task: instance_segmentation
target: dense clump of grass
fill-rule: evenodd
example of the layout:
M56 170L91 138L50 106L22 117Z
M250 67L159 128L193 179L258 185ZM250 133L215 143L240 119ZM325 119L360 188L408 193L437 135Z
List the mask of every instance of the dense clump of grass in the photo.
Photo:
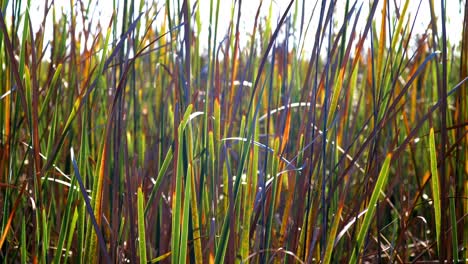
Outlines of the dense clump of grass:
M60 10L46 0L40 31L34 32L29 13L30 1L0 1L0 210L0 258L6 262L75 263L117 262L215 263L274 262L300 263L444 261L468 260L468 99L466 82L468 74L468 2L461 3L464 19L459 43L449 43L446 31L447 3L431 1L426 33L417 36L412 29L422 16L409 12L409 0L399 1L346 1L344 10L337 9L335 1L290 1L276 22L271 11L272 1L260 1L251 31L240 31L243 1L233 1L229 30L219 35L220 1L209 0L209 17L201 18L199 2L173 0L152 2L125 0L104 25L93 16L94 1L71 1L69 10ZM52 20L52 39L46 42L45 25ZM312 18L301 11L304 4L312 10ZM260 10L271 8L268 16L262 18ZM309 42L311 53L303 52ZM437 4L442 16L435 16ZM203 40L201 31L209 32Z

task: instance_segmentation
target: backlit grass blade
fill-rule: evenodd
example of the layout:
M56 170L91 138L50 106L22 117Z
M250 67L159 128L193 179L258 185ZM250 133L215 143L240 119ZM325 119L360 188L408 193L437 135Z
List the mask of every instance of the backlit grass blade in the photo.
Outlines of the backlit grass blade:
M356 241L356 245L353 250L349 263L357 263L358 257L362 248L364 244L364 240L368 231L376 209L376 206L382 191L385 189L388 178L389 171L390 167L390 163L392 158L392 153L386 155L387 156L383 164L377 179L375 186L368 204L368 210L364 217L363 222L359 229Z
M68 235L68 239L65 251L64 263L68 263L67 261L70 254L70 250L72 243L74 240L74 238L76 227L78 220L79 217L78 208L75 208L73 216L71 222Z
M203 255L202 257L203 247L200 240L202 240L201 235L200 229L201 227L199 219L200 211L198 207L196 192L196 183L195 174L190 164L189 163L188 169L188 173L187 177L192 179L186 181L188 185L190 181L190 187L191 188L190 192L191 196L190 199L190 203L191 209L190 207L192 226L191 230L193 239L193 247L195 258L195 264L199 264L203 263ZM187 189L186 194L187 196Z
M187 262L187 255L188 249L187 251L188 244L189 226L190 208L192 183L191 182L192 178L191 173L192 168L190 162L187 167L187 172L185 188L184 195L183 212L181 231L180 250L179 259L180 263Z
M342 199L341 199L335 214L334 217L329 234L327 241L327 245L325 250L325 254L323 258L323 264L327 264L331 262L332 253L334 248L335 242L336 237L339 225L343 210L344 205L344 201L343 200L345 196L343 194Z
M431 183L433 198L434 217L435 221L436 233L437 247L440 254L441 246L441 239L441 213L440 192L440 188L438 172L437 167L437 161L435 141L434 130L432 127L429 134L430 169L432 175L431 179Z
M139 188L138 186L137 198L138 208L137 206L138 222L138 235L140 263L143 264L147 263L146 243L146 239L144 211L144 199L142 190L141 185Z
M184 175L182 146L183 146L184 131L190 116L193 106L194 105L189 105L186 110L180 124L178 128L178 144L176 144L178 149L176 158L177 162L175 163L177 167L176 169L175 182L172 184L175 184L175 191L172 195L173 202L172 203L172 209L173 213L172 218L171 250L172 251L171 260L172 263L180 263L180 248L185 245L181 245L181 225L183 220L181 217L183 212L182 209L182 199L183 197L182 190Z

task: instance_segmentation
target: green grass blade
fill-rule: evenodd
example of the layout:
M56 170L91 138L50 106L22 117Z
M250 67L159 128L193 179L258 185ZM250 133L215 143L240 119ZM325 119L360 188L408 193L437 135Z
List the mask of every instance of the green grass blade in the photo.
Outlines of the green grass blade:
M392 157L392 154L388 154L383 164L369 202L368 206L368 210L364 217L363 222L358 232L356 243L356 246L353 251L349 263L357 263L357 259L364 242L365 237L368 231L376 209L376 205L381 194L381 193L385 188L387 181L389 172L389 168Z
M437 242L438 251L440 254L441 240L441 213L440 190L439 178L438 174L437 165L436 149L435 142L434 129L431 127L429 135L429 141L430 163L430 167L432 176L431 178L431 182L433 198L434 211Z
M64 216L62 219L57 248L57 249L53 262L59 264L63 253L62 252L63 247L65 240L65 238L68 233L68 229L70 221L70 216L72 208L72 206L75 202L74 199L76 191L75 192L74 187L76 184L76 177L73 177L71 184L71 186L68 193L67 203Z
M191 190L191 179L192 177L190 176L192 167L191 168L191 164L188 164L185 188L184 199L182 223L181 234L180 247L179 262L182 263L186 263L187 261L187 245L189 230L189 220L190 212Z
M146 241L145 225L144 218L144 199L142 190L141 186L139 187L138 188L137 197L138 209L137 207L138 221L139 250L140 262L142 264L147 264Z
M175 193L172 194L173 204L172 208L173 212L172 221L171 248L172 253L171 260L172 263L180 263L179 258L180 249L181 245L181 223L183 219L181 219L182 194L183 176L183 159L182 155L184 132L186 126L189 120L193 105L189 105L186 110L180 124L178 128L178 142L177 146L178 148L177 152L176 175L175 188Z
M160 185L167 170L173 157L173 153L172 148L169 148L168 151L159 171L154 184L147 203L145 207L145 218L147 217L150 207L158 190Z
M71 221L68 235L68 239L66 247L65 257L64 259L64 263L68 263L68 259L70 250L72 243L74 240L74 236L76 227L79 217L78 208L75 208L73 216Z

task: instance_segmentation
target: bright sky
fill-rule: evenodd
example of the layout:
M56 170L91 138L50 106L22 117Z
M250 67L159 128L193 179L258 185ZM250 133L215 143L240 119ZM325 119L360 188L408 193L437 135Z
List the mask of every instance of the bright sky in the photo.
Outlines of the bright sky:
M462 33L460 25L463 23L463 16L458 0L449 0L447 11L448 26L447 27L447 35L451 42L459 42ZM239 31L251 33L256 12L261 0L244 0L242 3L242 17ZM94 0L91 5L91 10L94 10L93 17L99 17L103 25L107 25L113 12L113 1L109 0ZM218 42L227 31L229 19L231 14L231 7L234 1L220 0L220 17L218 28ZM288 5L289 0L264 0L262 5L261 14L267 16L271 2L272 6L273 21L277 21ZM429 1L422 0L415 29L416 33L422 33L429 24L430 20ZM207 39L208 31L210 0L200 0L200 6L202 22L201 39ZM37 31L43 16L43 1L32 1L31 12L31 17L35 33ZM313 42L318 20L320 6L317 6L305 41L306 53L308 52L307 47L311 47ZM363 3L363 8L359 21L360 29L364 27L365 21L369 11L369 0L358 0L358 6ZM306 17L305 24L311 16L316 1L306 0L305 13ZM60 13L61 8L66 12L70 12L70 1L66 1L56 0L55 6ZM338 0L337 7L336 18L340 21L344 11L345 4L345 0ZM420 1L411 0L409 11L411 15L413 19ZM382 1L381 1L375 15L375 21L378 27L380 23ZM440 1L434 1L436 6L436 15L440 18ZM50 38L52 30L50 26L46 26L45 32L46 38ZM249 37L245 34L241 36L241 45L246 43ZM391 7L396 1L402 9L404 0L397 0L391 2ZM123 0L115 0L121 7ZM300 6L303 0L296 0ZM190 2L191 6L196 1L192 0ZM160 17L162 18L164 12L161 12ZM294 3L291 11L294 12ZM157 8L162 8L161 3ZM49 20L53 17L49 14ZM201 49L207 49L203 45ZM160 3L166 1L156 1Z

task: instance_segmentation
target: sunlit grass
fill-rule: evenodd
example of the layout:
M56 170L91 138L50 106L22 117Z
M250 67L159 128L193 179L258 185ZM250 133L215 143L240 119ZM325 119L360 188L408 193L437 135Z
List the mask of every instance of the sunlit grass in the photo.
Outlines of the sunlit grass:
M114 16L103 25L91 13L96 2L69 2L70 9L60 9L53 2L41 18L52 21L50 42L41 30L34 32L29 13L30 1L0 1L0 222L0 259L7 263L94 263L98 262L163 263L302 263L458 261L468 260L468 128L468 101L466 80L468 75L468 3L462 1L460 10L465 17L459 44L448 42L446 16L456 11L445 7L445 1L431 1L426 16L418 16L408 8L410 1L370 1L345 1L343 10L330 1L311 2L312 17L303 16L301 1L290 1L278 18L272 14L273 1L259 2L257 16L245 18L239 1L234 1L228 17L220 16L220 1L208 0L209 16L204 18L197 2L175 0L151 2L129 0L117 10L113 2ZM428 28L422 35L413 31L413 24L423 22ZM231 23L227 32L219 33L220 21ZM254 21L252 29L244 29L242 19ZM443 13L436 17L437 5ZM429 16L433 22L421 20Z

